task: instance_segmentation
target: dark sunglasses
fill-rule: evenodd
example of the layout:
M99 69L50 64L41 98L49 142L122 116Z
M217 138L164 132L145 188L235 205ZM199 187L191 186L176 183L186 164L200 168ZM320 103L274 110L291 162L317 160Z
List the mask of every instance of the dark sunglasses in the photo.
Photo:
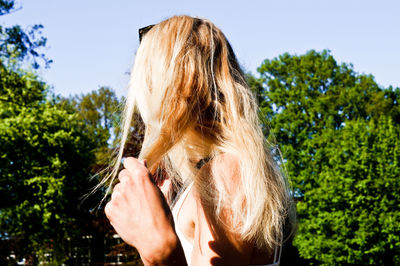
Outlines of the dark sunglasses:
M138 30L139 34L139 43L140 43L145 34L154 26L156 25L154 24L141 28Z

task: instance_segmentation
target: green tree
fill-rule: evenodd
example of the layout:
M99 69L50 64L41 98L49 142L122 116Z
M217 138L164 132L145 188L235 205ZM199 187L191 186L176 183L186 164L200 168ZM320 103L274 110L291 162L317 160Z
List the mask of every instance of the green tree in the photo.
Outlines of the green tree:
M111 88L103 87L86 95L81 95L68 100L52 95L45 84L31 71L26 71L21 69L36 69L44 63L47 68L50 62L41 51L46 46L46 39L41 34L42 25L35 25L24 30L18 25L7 27L0 25L0 188L0 264L10 263L5 258L12 251L16 253L18 259L29 258L28 263L37 263L36 257L49 253L54 255L52 261L59 262L67 260L66 243L79 246L83 235L93 236L92 246L95 260L101 262L104 257L104 237L108 234L113 233L101 210L95 211L102 195L98 192L82 202L82 196L91 191L98 181L93 179L89 183L89 177L108 165L116 142L115 138L118 134L120 117L117 112L118 100ZM0 0L0 16L9 14L18 10L13 0ZM127 149L131 155L137 154L139 145L135 138L131 138ZM67 263L75 263L70 257Z
M78 119L83 121L87 127L87 133L95 139L98 147L95 152L96 158L95 162L91 165L91 172L97 183L109 172L113 157L119 148L121 116L121 102L124 102L124 98L119 99L111 88L105 87L101 87L98 89L86 94L77 95L67 98L59 97L58 104L70 112L78 115ZM110 239L115 233L114 229L110 227L101 205L99 209L90 216L88 220L88 225L84 230L101 244L104 243L104 239ZM124 152L125 156L138 156L143 138L144 126L139 116L136 112L132 120L131 133L125 147ZM123 243L111 247L111 250L107 251L102 247L93 247L92 253L93 259L101 262L104 256L102 252L106 252L106 256L115 256L117 254L124 254L126 259L134 260L134 264L140 262L139 256L136 250ZM101 188L98 192L95 197L91 196L85 198L84 202L89 206L95 206L100 202L101 194L105 192L105 188Z
M43 63L47 68L52 61L47 58L42 51L46 45L47 39L43 37L41 31L44 26L37 24L27 28L26 30L23 30L20 25L16 25L9 27L0 26L0 57L3 62L4 63L15 65L18 69L23 63L31 65L35 69L39 68ZM16 7L15 0L0 0L0 16L5 16L22 8L20 7Z
M93 151L96 147L96 142L87 132L86 125L78 119L78 115L69 113L47 98L48 94L46 85L42 82L32 73L7 68L4 64L0 64L0 194L0 239L19 244L19 256L25 256L29 254L42 254L47 250L53 251L57 259L63 259L63 250L66 238L79 233L79 222L87 211L83 208L78 209L81 197L89 188L89 176L90 166L94 161L94 155Z
M46 46L46 39L41 34L42 25L34 25L24 30L18 25L7 27L0 25L0 171L0 238L1 252L0 263L3 264L5 256L9 255L12 249L20 259L22 256L34 259L46 250L54 251L57 258L63 257L62 251L65 238L73 235L80 230L77 217L82 218L82 214L88 213L86 208L77 209L80 198L88 186L89 166L94 159L92 151L96 145L86 132L86 126L74 115L57 105L51 98L46 86L33 72L20 70L23 68L39 68L43 62L47 68L50 62L41 51ZM20 9L13 0L0 0L0 16L7 15Z
M270 120L268 135L281 145L286 169L293 182L294 193L298 201L299 225L299 233L294 242L302 257L329 264L349 263L362 264L383 261L385 257L394 262L394 257L387 257L387 255L398 253L398 247L385 243L381 237L374 240L368 238L368 244L352 245L345 247L338 228L328 225L338 223L337 219L342 219L352 225L341 229L351 231L346 237L349 241L357 241L362 234L375 235L385 230L384 222L375 224L374 232L366 231L372 229L362 226L360 220L349 214L349 210L356 211L345 204L333 205L329 202L343 196L333 189L334 184L330 180L339 180L344 175L332 177L338 168L332 161L332 154L342 155L347 152L344 144L334 141L335 137L341 139L341 134L356 135L348 140L347 146L359 145L359 149L366 149L365 145L372 145L372 142L362 142L357 144L357 133L349 129L358 123L375 129L374 134L384 129L384 125L379 124L382 119L390 120L391 127L398 127L400 120L400 110L398 102L400 90L391 88L383 89L376 84L372 75L361 75L355 72L351 64L338 64L328 51L317 52L313 50L302 56L284 54L272 60L267 60L257 69L261 77L250 79L250 84L258 94L262 114ZM342 193L351 193L346 202L356 205L358 211L365 210L365 205L355 204L359 198L382 194L377 199L389 198L399 205L400 201L393 191L378 185L375 191L371 190L358 191L350 191L350 186ZM346 174L349 182L362 182L367 178L354 163L353 165L345 165L348 172L354 171L354 175ZM378 174L375 169L371 170L371 175L382 183L389 182L396 173L393 168L387 165L390 172L385 175ZM385 216L390 216L388 209L394 204L385 202L375 210ZM382 143L391 143L395 137L396 130L392 130L392 136L383 135ZM400 232L390 229L384 236L396 240ZM375 168L374 157L364 163L371 168ZM390 163L389 155L385 155L382 164ZM376 156L370 148L367 153L371 157ZM395 146L388 146L388 152L393 152ZM336 211L342 213L343 217L339 218ZM399 213L399 208L394 208L394 213ZM327 206L323 211L319 206L321 205ZM381 125L378 130L372 125ZM390 249L384 252L381 246ZM379 221L380 217L371 217Z
M119 135L121 115L120 104L120 99L116 96L115 91L108 87L101 87L97 90L94 90L86 94L77 95L66 98L59 97L59 104L73 113L77 114L79 119L83 121L86 125L87 133L93 136L93 139L96 140L98 148L96 151L96 161L93 167L93 175L105 168L110 164L114 150L118 143L117 138Z
M312 175L318 184L304 193L304 200L300 201L297 206L300 216L300 224L299 233L295 240L295 244L299 247L300 253L304 258L315 259L329 265L337 264L400 265L400 197L398 193L400 189L400 127L385 115L378 119L367 121L360 119L349 121L340 130L328 129L313 141L320 146L311 165L320 165L322 170Z
M70 103L83 121L87 124L92 131L91 134L94 134L100 143L100 145L107 146L107 142L112 143L115 137L120 118L119 117L119 112L120 102L114 91L108 87L101 87L98 89L86 94L82 94L68 99Z
M99 148L96 154L95 174L100 169L105 167L111 162L112 156L119 148L121 129L121 122L122 106L125 101L124 96L120 99L116 96L115 91L108 87L101 87L97 90L94 90L86 94L77 95L67 98L60 98L59 101L63 107L79 115L79 119L83 120L88 127L89 133L94 136L98 143ZM143 139L144 129L144 125L139 114L135 111L132 121L130 135L125 147L125 156L138 156Z

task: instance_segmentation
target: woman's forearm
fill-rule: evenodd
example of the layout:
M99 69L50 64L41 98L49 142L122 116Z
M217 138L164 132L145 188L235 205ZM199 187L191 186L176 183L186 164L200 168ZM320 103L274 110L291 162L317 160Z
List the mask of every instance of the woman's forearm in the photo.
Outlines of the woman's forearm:
M142 262L147 266L155 266L161 265L165 266L170 265L174 265L181 266L188 265L185 256L181 243L175 232L174 232L169 239L164 239L166 240L164 244L162 249L158 252L154 252L153 254L141 254Z

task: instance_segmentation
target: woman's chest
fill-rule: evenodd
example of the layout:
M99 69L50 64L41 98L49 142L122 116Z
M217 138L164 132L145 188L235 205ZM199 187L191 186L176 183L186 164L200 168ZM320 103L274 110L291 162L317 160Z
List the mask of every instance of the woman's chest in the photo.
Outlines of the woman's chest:
M195 223L197 215L197 204L193 194L193 190L192 189L184 199L177 213L177 217L175 217L176 229L180 231L189 242L193 244L195 232L196 223Z

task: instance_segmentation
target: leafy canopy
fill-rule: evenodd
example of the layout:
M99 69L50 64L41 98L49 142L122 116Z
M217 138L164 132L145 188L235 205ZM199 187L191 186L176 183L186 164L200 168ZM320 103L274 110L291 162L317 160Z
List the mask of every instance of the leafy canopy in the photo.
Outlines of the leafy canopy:
M299 230L294 242L299 251L301 257L323 264L378 264L399 262L400 209L399 150L399 133L400 111L398 100L400 89L391 87L384 89L377 85L372 75L361 75L355 72L351 64L338 64L328 51L317 52L312 50L304 55L291 55L286 53L272 60L265 60L258 70L260 78L251 77L248 82L258 94L262 114L270 120L266 133L281 145L286 169L292 181L299 214Z
M66 237L73 236L77 229L74 224L81 215L84 210L79 210L80 198L89 187L89 166L94 162L94 155L92 150L96 148L96 142L86 132L84 122L76 118L78 114L71 114L46 98L47 87L33 74L28 72L9 70L1 63L0 68L0 197L0 238L23 242L19 246L25 246L27 251L32 250L38 251L48 246L52 246L56 252L61 252Z

